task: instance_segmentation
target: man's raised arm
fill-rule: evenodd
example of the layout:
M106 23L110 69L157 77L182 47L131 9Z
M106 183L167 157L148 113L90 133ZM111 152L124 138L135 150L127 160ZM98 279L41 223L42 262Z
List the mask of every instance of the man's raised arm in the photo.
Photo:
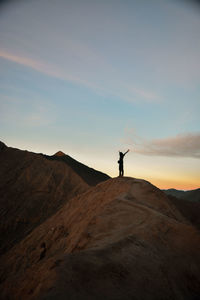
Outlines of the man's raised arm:
M124 154L124 156L131 150L128 149Z

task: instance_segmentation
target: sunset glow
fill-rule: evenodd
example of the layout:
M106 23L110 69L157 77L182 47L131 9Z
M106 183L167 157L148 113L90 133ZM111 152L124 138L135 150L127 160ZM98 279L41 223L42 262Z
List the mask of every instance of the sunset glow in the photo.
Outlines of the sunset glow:
M0 140L10 146L51 155L60 150L76 159L113 177L118 176L118 151L130 150L125 159L125 175L147 180L160 188L193 189L200 187L200 48L200 10L190 1L155 0L131 1L88 1L63 1L27 1L4 1L0 8Z

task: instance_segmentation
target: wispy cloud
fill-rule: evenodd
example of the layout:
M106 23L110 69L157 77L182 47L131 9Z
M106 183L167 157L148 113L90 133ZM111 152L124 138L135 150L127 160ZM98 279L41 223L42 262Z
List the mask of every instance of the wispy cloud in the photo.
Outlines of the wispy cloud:
M104 65L106 75L109 79L104 78L103 82L102 79L89 76L89 80L87 74L83 75L80 71L80 77L72 75L71 73L67 73L66 69L55 64L51 64L37 59L33 59L28 57L24 55L17 55L0 49L0 58L19 64L52 77L60 79L80 85L94 90L99 93L104 94L116 96L121 99L125 101L132 102L136 102L139 96L141 100L153 102L157 101L159 97L154 92L148 91L144 89L138 88L130 84L125 84L116 74L116 72L114 77L114 70L105 64ZM98 63L95 68L98 69ZM100 60L103 65L102 58L101 60ZM94 60L97 61L97 59Z
M129 95L128 98L126 95L126 99L131 102L134 101L133 95L136 95L144 99L148 102L158 102L156 101L160 100L160 96L154 92L152 92L152 91L139 88L137 88L131 85L132 84L127 84L125 85L124 86L125 91L126 90Z
M87 85L85 86L90 86L92 85L88 82L79 78L70 75L63 72L54 65L51 65L44 62L26 57L13 54L2 51L0 51L0 57L7 60L14 62L33 69L34 70L41 72L49 76L77 83Z
M145 155L156 156L184 157L200 158L200 133L186 133L184 134L179 134L175 136L163 139L159 139L147 140L140 137L135 134L132 137L128 142L129 145L133 146L133 150L137 153Z

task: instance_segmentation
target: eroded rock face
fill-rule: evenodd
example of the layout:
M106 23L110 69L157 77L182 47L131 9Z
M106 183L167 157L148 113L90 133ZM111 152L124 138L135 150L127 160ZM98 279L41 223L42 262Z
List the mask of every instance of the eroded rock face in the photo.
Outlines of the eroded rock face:
M199 232L180 213L168 199L164 193L146 181L127 177L111 179L92 188L76 197L72 198L54 215L38 227L12 249L1 258L1 294L4 299L60 299L176 299L198 299L200 288L200 239Z
M21 240L36 227L47 219L66 203L71 198L87 190L89 187L71 168L62 162L46 160L42 155L7 147L2 142L0 145L0 218L0 253L3 253Z

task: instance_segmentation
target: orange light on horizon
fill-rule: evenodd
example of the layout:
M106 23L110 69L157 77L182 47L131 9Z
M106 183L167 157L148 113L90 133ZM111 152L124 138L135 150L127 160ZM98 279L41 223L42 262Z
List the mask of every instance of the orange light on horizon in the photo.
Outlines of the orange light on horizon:
M153 184L160 189L169 189L173 188L179 190L192 190L200 188L200 183L199 185L200 180L196 180L196 179L191 180L191 179L187 181L182 179L178 180L179 179L170 178L172 179L156 178L148 178L147 180L151 182Z

